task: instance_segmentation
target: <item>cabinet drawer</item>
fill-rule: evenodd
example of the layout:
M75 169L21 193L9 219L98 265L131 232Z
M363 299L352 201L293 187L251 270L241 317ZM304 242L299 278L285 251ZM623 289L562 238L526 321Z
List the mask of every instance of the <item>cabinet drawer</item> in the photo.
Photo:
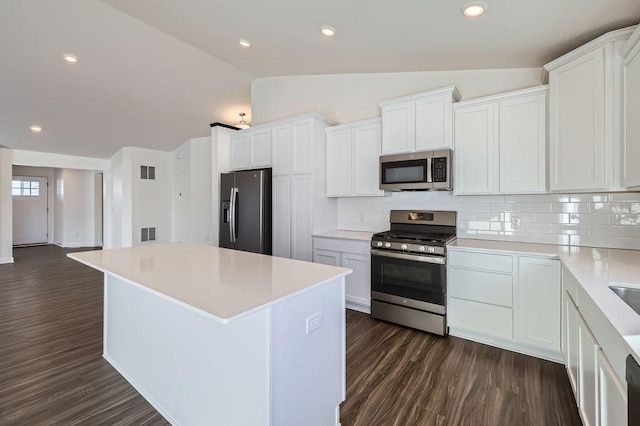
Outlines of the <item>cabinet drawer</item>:
M513 324L512 309L493 305L453 298L448 298L447 314L449 326L485 334L511 340L513 339Z
M511 273L513 269L513 261L512 256L506 255L500 255L480 253L475 253L460 251L448 251L448 265L453 266L472 269L476 269L499 272Z
M331 238L314 236L313 239L313 245L314 249L332 250L336 251L353 253L366 254L370 253L370 241L351 240Z
M511 275L499 274L487 272L473 271L464 269L450 268L448 272L447 291L451 297L509 307L513 306L513 280Z

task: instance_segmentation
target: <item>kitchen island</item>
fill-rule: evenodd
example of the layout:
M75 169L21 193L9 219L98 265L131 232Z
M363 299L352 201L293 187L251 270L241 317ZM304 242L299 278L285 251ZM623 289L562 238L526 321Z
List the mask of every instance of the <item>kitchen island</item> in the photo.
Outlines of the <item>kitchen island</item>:
M352 271L348 269L195 244L169 243L69 254L71 258L103 272L105 276L104 297L104 356L170 423L178 425L322 425L339 424L339 405L345 398L345 322L344 277Z

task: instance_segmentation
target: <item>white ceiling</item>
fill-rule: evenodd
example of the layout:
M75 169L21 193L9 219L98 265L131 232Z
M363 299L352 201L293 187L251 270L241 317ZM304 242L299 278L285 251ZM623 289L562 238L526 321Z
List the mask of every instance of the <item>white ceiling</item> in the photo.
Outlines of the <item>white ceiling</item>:
M107 158L122 146L140 146L171 151L189 137L208 135L208 123L217 121L235 124L238 112L247 112L250 121L250 82L256 77L281 75L531 67L536 67L609 30L640 22L639 0L490 0L487 14L473 21L460 14L462 0L246 0L242 1L182 0L1 0L0 15L0 145L23 149ZM336 27L338 36L329 40L318 33L321 24ZM78 64L70 67L60 59L67 51L81 58ZM38 123L45 129L41 135L32 135L27 126ZM239 37L252 41L252 48L242 49L238 46Z

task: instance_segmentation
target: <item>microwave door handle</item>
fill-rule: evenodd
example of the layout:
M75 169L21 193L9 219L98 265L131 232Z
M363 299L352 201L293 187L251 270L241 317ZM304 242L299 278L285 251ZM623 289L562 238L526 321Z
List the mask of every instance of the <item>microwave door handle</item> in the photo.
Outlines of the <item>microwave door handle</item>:
M427 160L427 183L433 183L432 170L433 163L433 159L432 157L428 157Z

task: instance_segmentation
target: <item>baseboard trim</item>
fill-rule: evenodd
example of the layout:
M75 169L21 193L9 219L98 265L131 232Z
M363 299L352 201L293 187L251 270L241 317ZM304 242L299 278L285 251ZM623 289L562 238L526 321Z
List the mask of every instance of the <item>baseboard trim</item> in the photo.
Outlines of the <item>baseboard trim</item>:
M14 263L14 257L8 257L4 258L0 258L0 264L7 264Z
M449 334L452 336L488 345L534 357L550 361L564 365L564 360L561 353L545 349L532 347L528 345L515 342L507 342L498 338L482 335L475 332L471 332L461 329L450 327Z
M370 300L365 299L357 297L347 295L345 298L346 304L346 308L368 314L372 313L371 312L371 305Z
M77 248L96 247L100 247L103 245L101 244L97 244L94 242L90 242L70 243L54 242L53 244L62 248Z

